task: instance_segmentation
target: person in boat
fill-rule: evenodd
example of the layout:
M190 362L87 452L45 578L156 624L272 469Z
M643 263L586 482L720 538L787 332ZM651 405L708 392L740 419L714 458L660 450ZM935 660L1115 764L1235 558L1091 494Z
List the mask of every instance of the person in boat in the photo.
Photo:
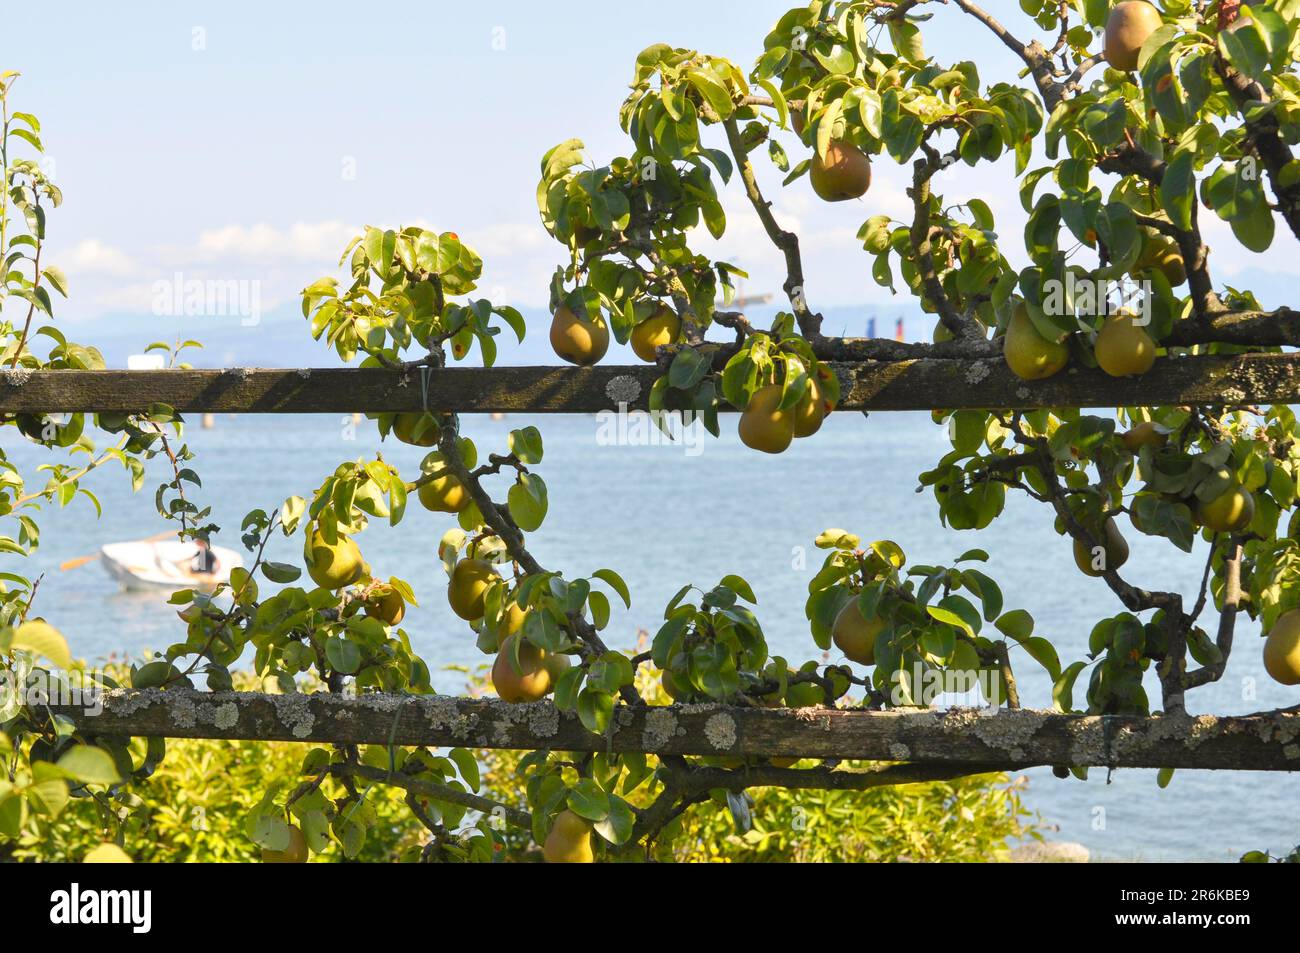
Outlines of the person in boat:
M214 573L218 566L218 561L207 540L203 538L197 538L195 542L197 546L197 552L190 562L189 571L196 575L209 575Z

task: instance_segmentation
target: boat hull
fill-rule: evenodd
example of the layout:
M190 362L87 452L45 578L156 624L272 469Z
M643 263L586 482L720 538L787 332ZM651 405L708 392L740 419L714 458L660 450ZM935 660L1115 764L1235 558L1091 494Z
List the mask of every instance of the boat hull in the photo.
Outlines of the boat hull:
M194 588L210 590L229 579L230 571L242 565L242 556L234 550L216 546L211 547L218 563L215 572L208 574L192 574L187 567L199 549L195 543L170 540L161 542L137 541L107 544L100 550L101 562L107 571L125 590L140 591L155 591Z

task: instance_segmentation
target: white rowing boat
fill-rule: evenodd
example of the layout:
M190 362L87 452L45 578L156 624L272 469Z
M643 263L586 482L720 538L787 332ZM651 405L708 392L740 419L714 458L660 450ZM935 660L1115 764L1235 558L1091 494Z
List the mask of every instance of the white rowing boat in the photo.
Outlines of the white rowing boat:
M199 549L195 543L172 540L156 541L140 540L103 545L100 551L101 560L108 572L127 590L143 590L193 588L209 590L228 580L231 570L242 565L242 556L236 551L218 546L210 547L218 563L213 573L192 573L189 567Z

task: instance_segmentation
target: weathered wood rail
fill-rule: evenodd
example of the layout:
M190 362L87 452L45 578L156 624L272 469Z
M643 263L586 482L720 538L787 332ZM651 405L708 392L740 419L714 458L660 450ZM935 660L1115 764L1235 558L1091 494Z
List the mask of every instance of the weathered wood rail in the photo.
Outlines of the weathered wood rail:
M335 413L429 410L462 412L591 413L619 408L646 409L650 388L661 372L653 365L596 367L542 366L481 368L453 367L429 370L362 368L106 371L0 371L0 413L139 412L158 402L182 412ZM1027 382L1015 377L1000 359L934 359L830 364L842 382L841 410L900 410L1067 407L1114 407L1124 405L1229 405L1300 402L1300 353L1166 358L1143 376L1118 380L1092 368L1073 367L1045 381Z
M1147 768L1300 770L1300 710L1229 716L1098 717L1031 710L913 710L765 709L708 705L619 708L606 735L591 734L572 714L560 712L550 701L515 706L490 698L375 694L353 697L324 694L279 695L152 689L104 693L101 707L52 706L51 711L69 718L83 734L420 746L634 752L674 755L754 755L915 762L937 765L988 766L989 771L1038 764Z

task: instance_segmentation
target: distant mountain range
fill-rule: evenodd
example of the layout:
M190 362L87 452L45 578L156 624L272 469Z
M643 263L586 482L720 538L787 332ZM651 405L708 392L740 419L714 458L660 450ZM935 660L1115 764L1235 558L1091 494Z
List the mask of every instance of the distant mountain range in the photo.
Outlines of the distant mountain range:
M308 325L296 307L283 306L265 315L257 325L243 326L239 317L187 317L122 314L93 320L64 322L59 326L73 341L100 346L110 367L125 367L128 355L141 352L150 342L195 339L205 344L202 350L186 351L186 360L197 367L281 367L338 366L341 362L324 343L311 340ZM914 300L900 295L895 303L822 307L824 332L831 335L866 336L874 319L874 336L894 338L896 321L903 319L903 340L928 341L936 319L922 312ZM548 341L549 314L540 308L521 308L530 329L524 343L517 343L507 327L498 338L498 363L504 365L553 364L556 360ZM1254 290L1265 308L1296 304L1286 287L1289 277L1255 268L1234 276L1228 284ZM756 326L766 326L779 308L775 301L746 308L746 314ZM612 341L607 362L634 364L637 360L629 348ZM725 340L731 333L719 327L711 336Z
M338 366L342 361L322 342L312 340L307 323L298 312L284 308L264 316L257 325L242 326L238 317L169 317L121 315L83 322L65 322L59 326L74 341L99 347L109 367L126 367L128 356L139 353L152 342L194 339L204 344L203 350L185 350L183 359L197 367L311 367ZM866 305L855 307L842 306L822 309L826 334L860 336L867 334L869 322L874 318L876 335L893 338L896 322L901 316L907 340L928 340L934 319L900 298L901 307ZM521 344L507 327L499 337L498 363L505 365L551 364L557 362L548 342L549 315L542 309L522 308L530 332ZM746 309L750 320L761 327L767 324L778 309L771 303ZM629 348L611 341L608 363L637 363ZM718 329L720 339L730 334Z

